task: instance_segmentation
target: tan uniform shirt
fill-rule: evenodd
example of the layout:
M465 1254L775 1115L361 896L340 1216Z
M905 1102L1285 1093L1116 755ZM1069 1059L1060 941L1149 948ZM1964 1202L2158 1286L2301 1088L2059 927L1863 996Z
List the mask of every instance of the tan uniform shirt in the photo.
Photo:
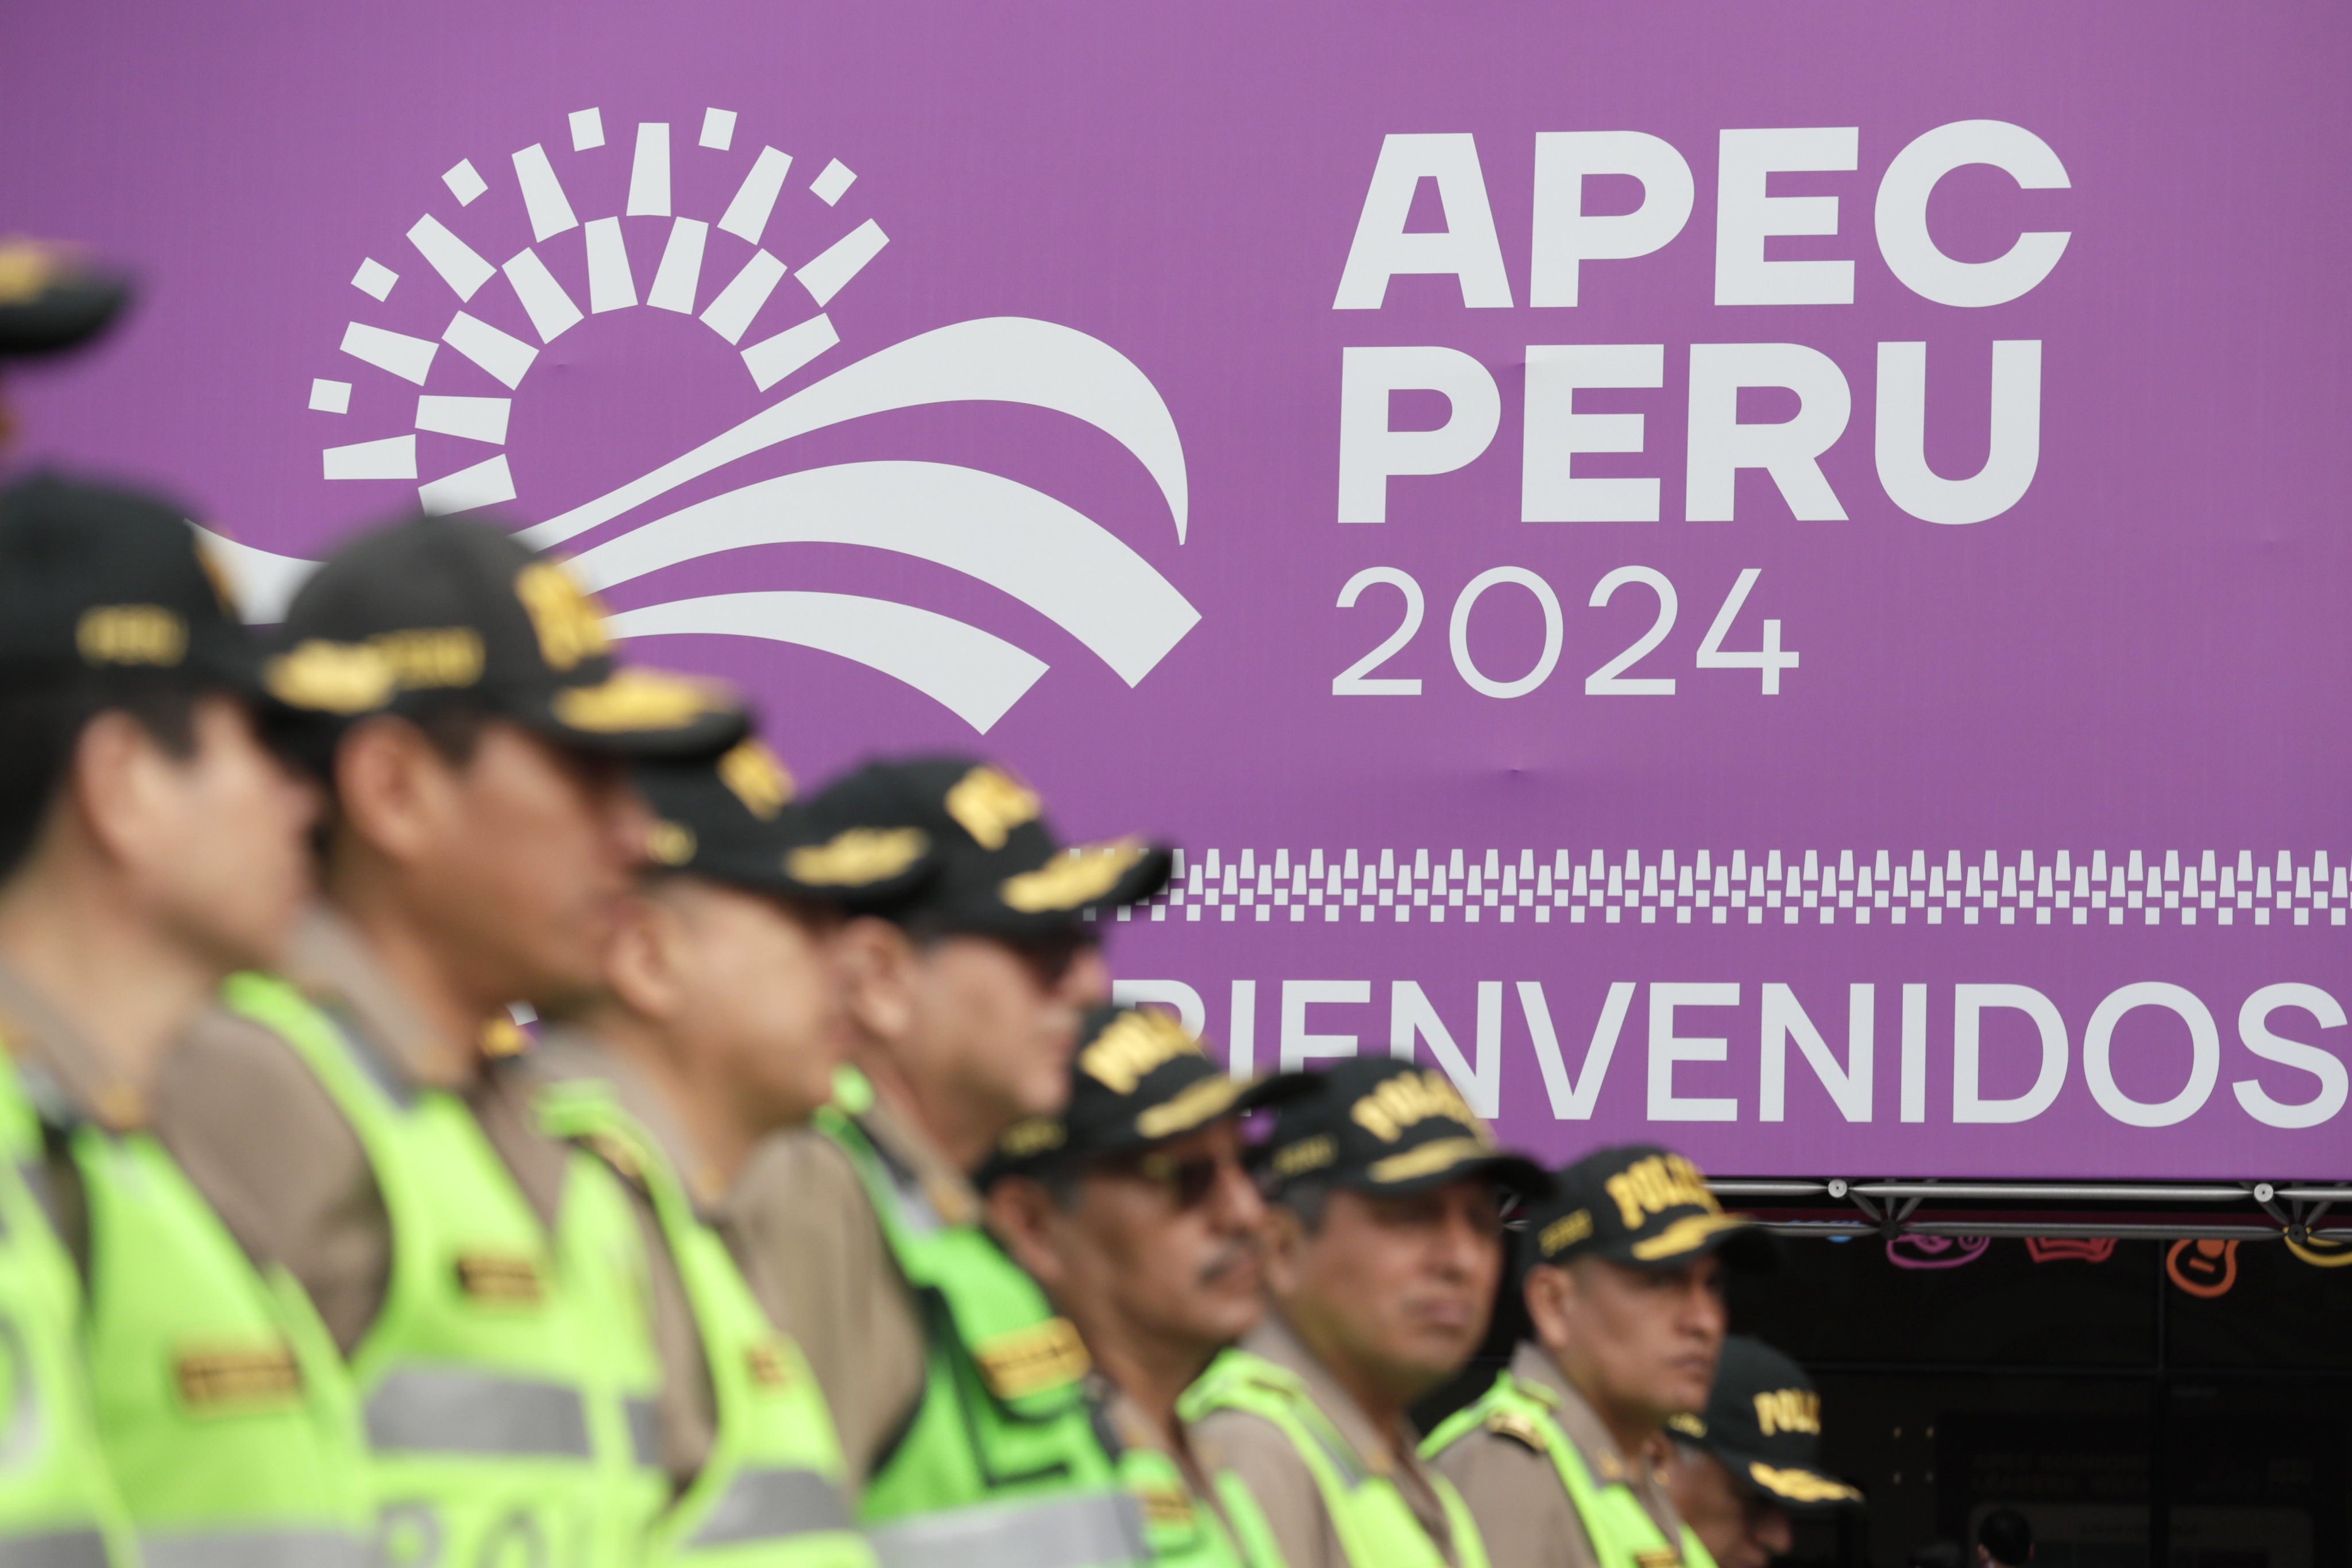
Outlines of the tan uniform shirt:
M1277 1427L1255 1414L1219 1409L1192 1426L1192 1440L1219 1468L1238 1475L1259 1506L1288 1568L1348 1568L1349 1562L1327 1506L1306 1461ZM1277 1314L1271 1314L1241 1347L1302 1376L1312 1399L1368 1468L1394 1482L1409 1508L1449 1563L1461 1563L1445 1512L1409 1430L1402 1423L1392 1431L1381 1430Z
M217 1008L205 1013L163 1066L152 1108L157 1131L251 1257L285 1267L308 1291L335 1341L347 1354L360 1343L382 1310L389 1285L393 1244L390 1216L360 1138L320 1080L289 1044L267 1028ZM369 1068L395 1088L443 1089L462 1096L541 1223L553 1232L569 1155L536 1127L528 1074L487 1067L471 1042L444 1039L425 1023L347 922L322 906L306 917L283 971L286 978L329 1014L364 1053ZM666 1287L667 1251L656 1241L647 1248L655 1262L656 1332L665 1368L682 1361L675 1342L693 1332L673 1270ZM682 1444L695 1424L674 1414L680 1380L669 1377L662 1397L665 1467L677 1479L692 1476L702 1455L668 1447L674 1432Z
M26 1091L47 1120L80 1119L115 1132L138 1131L147 1125L148 1100L114 1058L108 1055L14 973L0 966L0 1043L15 1057ZM89 1215L79 1168L61 1150L44 1157L39 1195L58 1232L86 1278L89 1264Z
M1436 1461L1436 1468L1455 1484L1478 1527L1493 1568L1599 1568L1591 1535L1574 1508L1549 1456L1507 1435L1481 1428L1454 1442ZM1624 1457L1591 1406L1538 1346L1523 1342L1510 1365L1515 1375L1550 1390L1559 1398L1557 1419L1597 1484L1627 1483L1643 1509L1679 1552L1682 1528L1664 1482L1646 1456Z
M820 1133L804 1128L770 1139L754 1153L719 1210L720 1226L761 1305L807 1355L833 1413L853 1488L861 1488L913 1417L924 1389L926 1351L919 1305L894 1260L863 1184L845 1151ZM949 1224L977 1220L981 1203L965 1174L915 1127L878 1104L861 1120L877 1148Z

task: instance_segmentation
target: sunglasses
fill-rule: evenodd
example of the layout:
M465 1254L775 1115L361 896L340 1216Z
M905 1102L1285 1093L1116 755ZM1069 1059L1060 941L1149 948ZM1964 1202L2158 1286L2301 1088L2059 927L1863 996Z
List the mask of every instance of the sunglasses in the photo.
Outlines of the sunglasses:
M1128 1173L1162 1187L1179 1210L1188 1210L1202 1205L1215 1191L1228 1172L1245 1173L1239 1160L1230 1153L1205 1154L1181 1160L1159 1152L1146 1152L1123 1163Z
M1044 989L1051 990L1061 984L1082 956L1098 949L1100 939L1091 933L1071 932L1009 941L1007 944L1020 956Z

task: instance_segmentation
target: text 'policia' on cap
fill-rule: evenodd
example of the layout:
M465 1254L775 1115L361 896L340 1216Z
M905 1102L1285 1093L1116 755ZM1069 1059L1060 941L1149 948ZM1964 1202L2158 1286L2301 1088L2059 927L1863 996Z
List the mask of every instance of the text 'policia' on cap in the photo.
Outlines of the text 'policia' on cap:
M0 665L16 678L104 668L163 672L249 695L258 691L258 654L235 611L225 578L206 555L180 508L140 492L42 473L0 489Z
M1581 1257L1594 1257L1631 1268L1664 1269L1685 1267L1701 1256L1719 1252L1730 1262L1750 1268L1769 1268L1779 1256L1773 1237L1748 1219L1724 1212L1698 1168L1683 1156L1654 1145L1625 1145L1597 1150L1560 1170L1550 1199L1529 1215L1529 1264L1563 1265Z
M362 536L331 556L303 585L289 606L264 677L270 694L290 706L340 720L412 710L421 701L453 698L507 717L558 742L581 751L639 757L709 757L741 738L749 722L738 698L724 685L615 662L604 626L604 610L561 563L537 555L501 528L476 521L420 516Z
M1275 1189L1309 1178L1374 1194L1402 1196L1433 1190L1465 1177L1481 1175L1522 1196L1538 1197L1549 1191L1551 1180L1532 1159L1497 1148L1491 1131L1444 1073L1391 1058L1354 1058L1309 1076L1309 1089L1276 1109L1272 1133L1257 1157Z
M1759 1489L1792 1512L1821 1511L1862 1504L1863 1493L1820 1468L1818 1456L1822 1427L1820 1397L1810 1378L1791 1357L1752 1337L1736 1334L1726 1339L1705 1412L1671 1416L1666 1424L1677 1440L1701 1448L1719 1462L1744 1486Z
M1038 795L1001 766L967 757L944 756L869 763L834 782L811 804L828 835L844 836L845 854L859 844L917 847L936 859L937 873L890 913L904 924L1015 941L1073 931L1089 913L1141 902L1164 887L1173 859L1169 850L1134 837L1065 848L1045 821Z
M1216 1121L1294 1098L1312 1087L1307 1074L1280 1073L1252 1079L1234 1079L1207 1057L1199 1040L1164 1012L1147 1007L1104 1005L1091 1010L1083 1021L1071 1065L1069 1102L1061 1115L1024 1120L1006 1133L983 1175L988 1182L1008 1174L1032 1175L1150 1146L1196 1131Z

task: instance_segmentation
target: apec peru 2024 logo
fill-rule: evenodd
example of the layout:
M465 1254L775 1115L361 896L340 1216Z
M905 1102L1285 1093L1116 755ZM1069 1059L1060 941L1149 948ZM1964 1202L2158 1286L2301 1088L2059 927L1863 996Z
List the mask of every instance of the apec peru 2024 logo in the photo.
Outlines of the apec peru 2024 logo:
M372 489L354 513L415 506L446 515L502 507L534 521L524 539L565 551L591 586L606 590L700 558L772 544L853 545L919 558L982 582L1060 626L1131 686L1151 670L1201 618L1182 595L1109 527L1039 489L973 466L920 458L796 464L792 442L870 416L930 405L1000 402L1051 410L1093 426L1131 454L1157 486L1181 544L1189 518L1181 441L1164 400L1140 368L1102 341L1056 322L1013 315L959 321L858 353L858 293L891 285L892 240L877 216L860 215L858 176L838 159L816 163L740 132L736 111L709 108L689 143L683 122L611 127L593 107L571 114L564 137L449 169L404 233L392 228L352 279L358 300L328 373L312 381L310 409L349 422L322 446L323 478ZM814 647L885 672L987 731L1048 668L1035 654L962 619L892 599L792 586L792 551L746 556L734 590L642 603L612 617L617 636L730 635ZM694 387L695 405L722 409L685 447L584 501L573 496L560 457L508 446L517 404L528 405L566 334L597 332L627 312L656 313L677 331L712 334L732 351L731 387ZM229 546L265 608L282 603L305 563ZM640 400L666 394L628 376L626 353L593 362L614 382L594 396ZM688 213L673 191L730 189L719 211Z

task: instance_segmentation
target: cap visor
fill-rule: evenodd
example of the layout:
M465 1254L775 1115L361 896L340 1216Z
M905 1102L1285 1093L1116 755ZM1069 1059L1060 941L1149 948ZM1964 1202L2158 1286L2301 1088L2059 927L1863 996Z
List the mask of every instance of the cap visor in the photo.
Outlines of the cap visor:
M1657 1235L1604 1252L1602 1256L1636 1268L1661 1269L1682 1267L1693 1259L1711 1253L1720 1255L1727 1264L1752 1271L1768 1271L1777 1267L1780 1247L1772 1235L1744 1216L1727 1214L1696 1214L1675 1221Z
M91 275L83 275L54 283L36 298L23 303L0 309L0 359L31 359L68 352L100 336L115 320L130 298L129 285L121 279Z
M994 868L984 889L961 893L929 911L939 923L950 929L1012 939L1053 934L1082 927L1091 911L1128 907L1152 898L1169 883L1173 852L1164 847L1124 840L1055 851L1035 868L1005 878Z
M1865 1500L1858 1489L1808 1466L1776 1466L1769 1459L1750 1454L1702 1443L1736 1478L1793 1513L1821 1513L1863 1506Z
M559 688L548 700L530 702L517 715L547 736L579 751L632 758L682 760L717 754L735 743L749 731L749 717L730 690L723 686L633 665L616 670L599 683Z
M1466 1137L1438 1140L1374 1163L1344 1184L1379 1194L1407 1196L1433 1191L1465 1178L1482 1177L1526 1199L1539 1199L1550 1194L1552 1177L1536 1162Z

